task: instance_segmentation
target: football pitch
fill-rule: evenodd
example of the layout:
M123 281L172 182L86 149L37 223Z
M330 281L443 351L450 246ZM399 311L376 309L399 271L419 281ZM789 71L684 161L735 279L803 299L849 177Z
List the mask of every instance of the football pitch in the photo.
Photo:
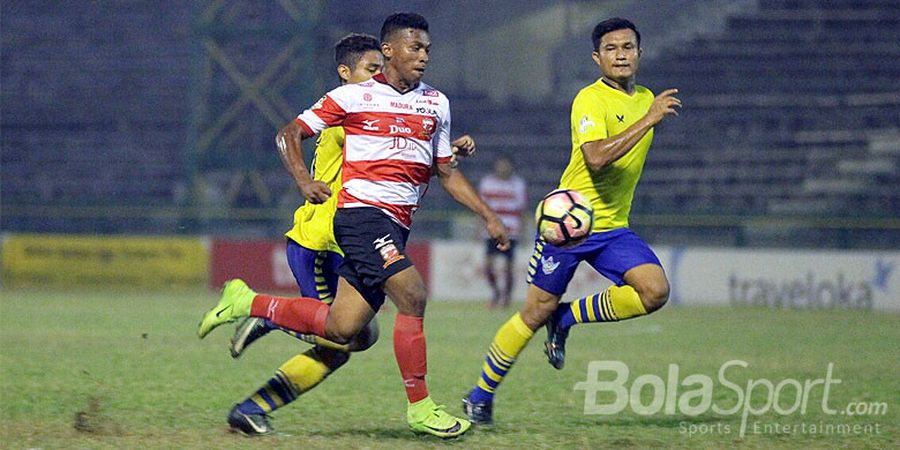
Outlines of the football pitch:
M9 449L94 448L247 448L391 449L452 447L457 448L900 448L900 315L857 311L803 311L744 308L666 308L652 316L622 323L580 325L571 332L566 369L557 372L546 363L542 350L543 330L533 339L498 392L494 428L476 428L458 440L446 441L413 435L405 424L405 395L390 345L394 309L380 313L381 339L372 349L358 355L313 391L271 415L279 435L253 439L229 433L224 420L229 408L267 380L281 363L308 346L276 332L252 345L241 359L232 360L226 348L233 326L220 327L202 342L195 335L197 321L218 295L201 290L165 293L0 290L0 447ZM459 401L479 375L484 353L496 330L513 311L486 311L481 304L430 302L425 322L429 360L428 386L435 400L460 415ZM614 389L601 390L594 401L585 397L599 386L589 376L589 367L600 368L599 381L612 382L618 373L610 368L628 368L628 377L617 384L624 393L638 392L614 414L589 414L598 406L610 408L619 396ZM729 411L719 414L704 406L700 378L712 379L711 403ZM739 397L752 391L748 405Z

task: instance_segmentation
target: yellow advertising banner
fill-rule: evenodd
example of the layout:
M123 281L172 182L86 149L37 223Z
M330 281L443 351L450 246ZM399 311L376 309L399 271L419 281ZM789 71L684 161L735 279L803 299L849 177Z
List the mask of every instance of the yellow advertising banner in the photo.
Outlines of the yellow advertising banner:
M209 253L205 242L198 238L63 235L27 234L11 234L4 241L2 251L2 272L4 287L59 287L105 285L145 287L196 286L205 286L207 282Z

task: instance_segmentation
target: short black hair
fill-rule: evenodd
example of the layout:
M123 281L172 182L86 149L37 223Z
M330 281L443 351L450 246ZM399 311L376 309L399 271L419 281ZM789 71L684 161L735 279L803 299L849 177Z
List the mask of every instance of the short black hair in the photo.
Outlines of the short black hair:
M377 39L372 35L356 33L351 33L338 41L335 45L335 61L336 65L345 65L352 70L367 51L381 51L380 45Z
M395 13L386 18L381 29L380 36L381 42L385 42L390 36L390 35L396 31L410 28L427 32L429 31L429 25L426 19L421 15L414 13Z
M629 29L635 32L637 40L638 47L640 47L641 39L640 33L632 22L626 19L615 17L602 21L596 25L593 31L592 36L593 47L595 51L598 50L602 36L610 32L625 29Z

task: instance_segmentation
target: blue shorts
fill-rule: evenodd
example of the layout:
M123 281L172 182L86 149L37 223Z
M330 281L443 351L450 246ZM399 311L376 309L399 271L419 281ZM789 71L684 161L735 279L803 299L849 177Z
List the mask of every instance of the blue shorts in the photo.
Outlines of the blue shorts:
M329 303L333 300L336 290L338 276L337 269L343 259L338 253L327 251L318 251L309 249L302 246L290 239L287 239L287 258L289 266L299 286L301 296L317 299Z
M547 243L536 236L534 252L529 264L528 282L552 294L559 296L564 294L580 262L585 261L601 274L618 286L624 285L624 274L629 270L642 264L655 264L661 266L659 259L644 241L628 228L620 228L608 232L592 233L585 242L567 249L559 248Z

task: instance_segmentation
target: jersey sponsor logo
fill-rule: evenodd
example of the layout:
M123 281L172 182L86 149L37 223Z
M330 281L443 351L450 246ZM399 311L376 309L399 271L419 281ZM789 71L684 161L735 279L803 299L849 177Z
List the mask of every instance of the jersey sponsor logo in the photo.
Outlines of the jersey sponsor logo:
M409 110L413 110L413 108L410 104L395 101L391 101L390 104L391 107L400 109Z
M415 112L419 114L422 114L437 115L437 113L434 109L426 107L421 107L421 106L415 108Z
M624 123L625 116L617 114L615 115L618 121L618 123Z
M542 257L541 260L542 269L543 273L549 275L553 273L557 269L561 262L556 262L552 256L548 257Z
M363 98L364 101L369 102L373 100L373 96L369 93L364 93Z
M385 262L382 268L385 268L398 261L405 259L405 256L401 254L390 238L390 234L386 234L386 235L373 241L374 248L378 251Z
M326 100L326 96L322 96L310 109L314 110L322 108L323 105L325 100Z
M585 133L589 128L593 128L596 124L591 120L589 119L587 115L584 115L581 119L579 123L579 129L581 133Z
M422 96L433 97L438 97L440 93L436 90L432 89L424 89L421 94Z
M412 133L412 128L402 126L394 125L393 124L389 126L389 133L392 134L408 134Z
M417 103L424 103L432 105L439 105L439 102L429 99L418 99L414 102Z
M371 119L369 120L362 120L363 124L364 124L362 128L365 130L372 131L379 131L379 127L374 124L376 124L381 120L379 119Z

